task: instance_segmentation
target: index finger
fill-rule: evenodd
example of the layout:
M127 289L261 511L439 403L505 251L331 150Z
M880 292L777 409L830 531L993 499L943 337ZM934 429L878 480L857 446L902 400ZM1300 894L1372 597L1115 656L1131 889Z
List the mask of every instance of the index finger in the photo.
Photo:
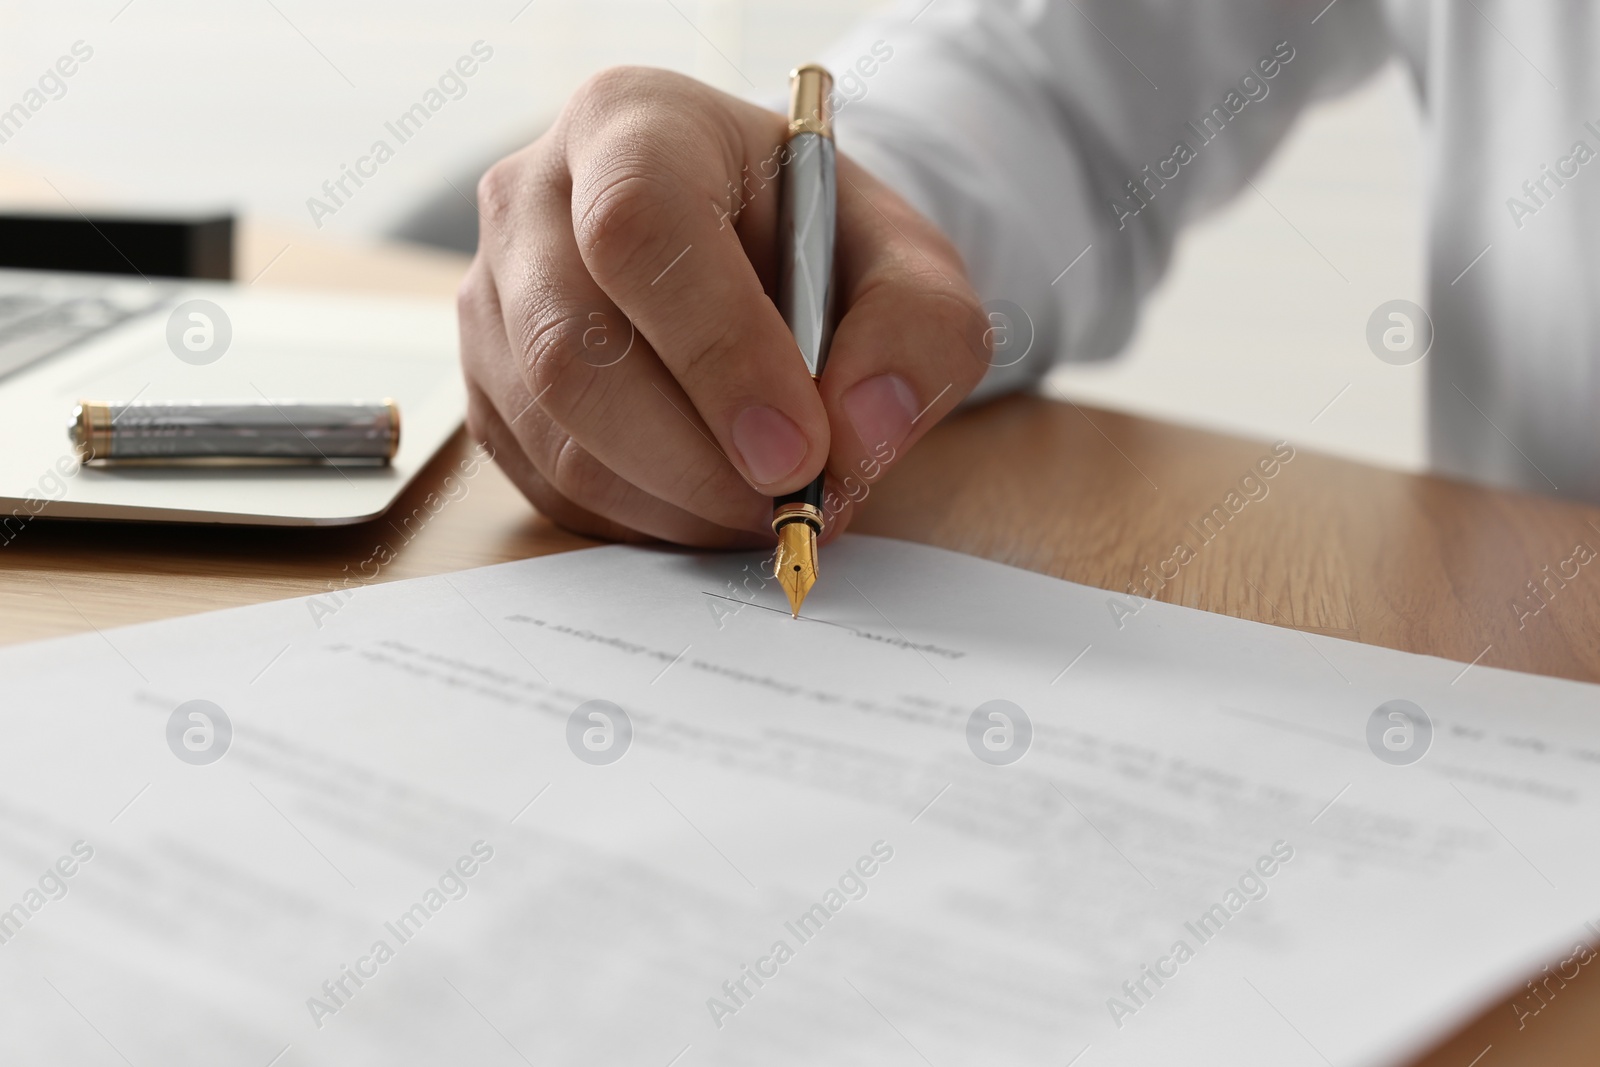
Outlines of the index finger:
M725 210L731 182L743 186L747 169L760 170L762 158L784 143L785 120L701 86L685 84L678 89L684 100L642 103L636 94L615 93L612 106L573 119L615 132L568 139L574 233L586 268L607 295L636 326L684 390L727 458L756 489L773 496L809 483L826 463L830 434L825 410L793 340ZM750 229L776 228L776 185L750 201Z

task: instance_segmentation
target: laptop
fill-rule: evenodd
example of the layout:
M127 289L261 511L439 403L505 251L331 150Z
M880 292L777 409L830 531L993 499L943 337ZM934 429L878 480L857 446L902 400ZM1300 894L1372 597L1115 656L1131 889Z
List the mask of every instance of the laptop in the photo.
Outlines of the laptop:
M25 515L63 518L291 526L343 525L370 520L385 512L464 421L465 394L458 365L455 311L452 301L302 294L227 283L0 269L0 528L12 532ZM263 400L282 401L395 401L401 414L399 450L388 465L308 465L223 468L81 465L68 435L69 420L79 401Z

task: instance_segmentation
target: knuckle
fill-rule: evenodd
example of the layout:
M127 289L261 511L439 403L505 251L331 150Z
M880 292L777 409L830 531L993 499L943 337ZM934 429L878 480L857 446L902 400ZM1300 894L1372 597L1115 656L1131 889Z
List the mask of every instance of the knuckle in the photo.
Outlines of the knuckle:
M622 483L585 450L573 436L563 434L547 469L547 479L566 498L582 508L608 519L614 513Z
M575 502L581 500L581 491L584 487L584 476L582 460L584 453L574 437L562 432L550 443L554 445L542 467L549 484L564 497Z
M490 318L491 288L481 255L475 258L456 289L456 304L464 351L469 329L481 329Z
M651 148L638 144L626 156L609 161L601 172L592 176L582 191L574 190L583 203L575 219L574 233L583 257L601 284L618 276L632 266L654 263L666 253L673 228L661 225L674 199L668 185L659 175L661 168L650 161Z
M518 488L540 514L563 528L588 536L616 538L619 531L609 526L607 520L591 512L573 492L558 481L561 474L560 456L568 445L557 445L553 459L550 455L530 456L531 462L515 480Z
M523 381L535 397L546 397L568 410L582 409L588 390L601 377L583 363L585 339L592 327L580 309L559 310L547 306L530 310L521 324L520 364L519 371Z
M576 116L587 117L596 111L610 112L626 101L649 96L662 87L662 83L673 77L666 72L658 69L634 65L617 65L600 70L584 81L575 92L569 105L569 112Z
M553 127L530 143L495 162L483 172L476 183L474 204L479 218L479 248L496 258L512 255L513 234L528 227L526 215L565 199L566 165L561 153L561 132Z
M507 156L489 167L478 181L476 189L476 202L480 219L480 239L483 239L508 218L516 198L520 182L520 164L516 156Z
M696 394L704 395L703 390L719 391L724 386L736 386L742 377L737 369L741 367L740 353L749 347L738 324L723 316L705 317L687 316L678 323L685 337L696 339L694 343L680 346L673 356L671 370L674 377L694 399Z
M591 77L569 102L561 122L568 135L573 230L581 255L602 285L629 270L648 279L683 249L680 208L700 185L721 184L704 178L710 163L725 163L726 146L714 113L717 102L706 87L680 74L642 67L612 67Z
M541 391L554 384L571 364L581 342L581 325L576 316L552 311L530 310L522 325L521 368L524 379L531 387Z

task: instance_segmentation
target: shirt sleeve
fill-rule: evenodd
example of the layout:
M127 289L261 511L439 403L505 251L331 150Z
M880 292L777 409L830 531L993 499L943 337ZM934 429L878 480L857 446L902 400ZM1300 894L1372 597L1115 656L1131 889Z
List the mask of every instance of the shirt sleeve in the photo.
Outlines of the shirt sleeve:
M826 57L836 78L835 127L839 150L854 157L942 227L961 251L974 286L1007 328L1007 350L973 396L991 395L1035 383L1058 359L1097 359L1113 355L1130 336L1141 299L1160 280L1179 227L1242 190L1310 101L1344 90L1381 66L1391 47L1378 0L983 0L913 0L860 26Z

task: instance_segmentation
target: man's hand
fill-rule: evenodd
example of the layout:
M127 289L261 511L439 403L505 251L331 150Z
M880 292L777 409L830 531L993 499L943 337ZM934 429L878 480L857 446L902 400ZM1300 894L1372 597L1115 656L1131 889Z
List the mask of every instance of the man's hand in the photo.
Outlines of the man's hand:
M839 220L836 267L838 325L821 385L812 382L775 304L779 163L785 119L677 74L623 67L602 73L580 88L547 135L492 167L479 184L480 247L459 294L462 356L469 390L469 426L538 509L564 527L620 541L651 538L713 548L771 544L770 498L808 484L826 464L832 481L825 538L839 533L850 520L850 499L974 387L987 367L986 320L954 248L933 225L841 153L838 158Z

